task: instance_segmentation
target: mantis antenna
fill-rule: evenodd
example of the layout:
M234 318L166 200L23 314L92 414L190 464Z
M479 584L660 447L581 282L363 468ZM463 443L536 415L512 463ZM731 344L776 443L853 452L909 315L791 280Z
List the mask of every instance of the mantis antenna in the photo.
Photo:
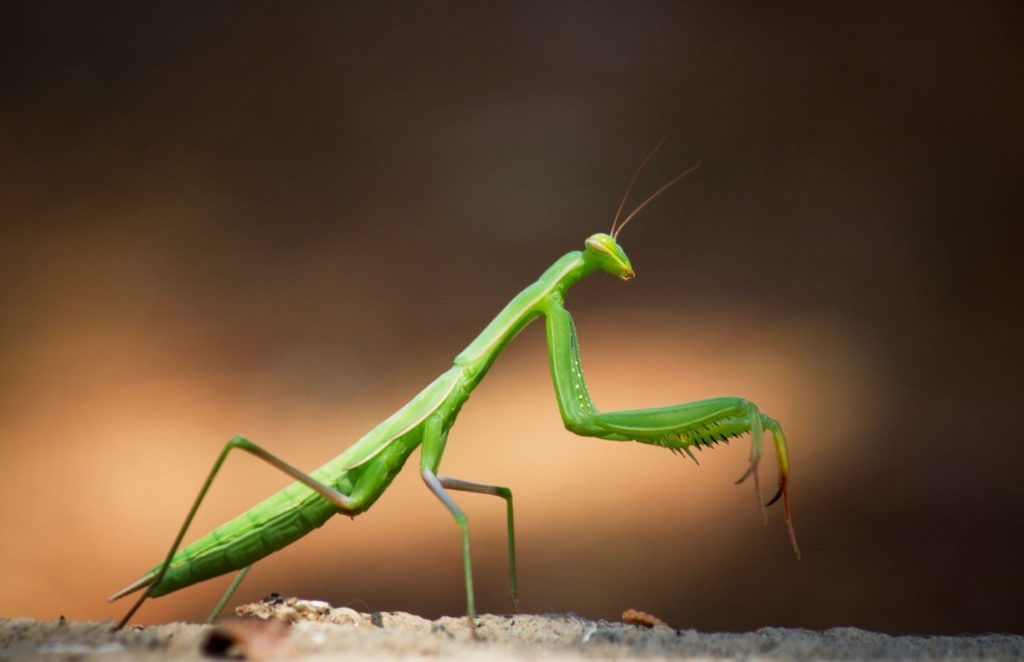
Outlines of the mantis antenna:
M642 161L634 173L626 189L617 211L609 234L614 237L617 235L616 225L631 191L638 177L643 170L647 163L656 153L664 143L668 136L664 136L661 140Z
M647 205L658 197L683 178L697 169L703 164L701 160L674 177L658 189L641 203L619 224L618 221L630 193L638 177L648 162L662 146L667 138L667 136L658 143L644 159L634 173L629 183L619 206L609 234L616 239L624 227Z

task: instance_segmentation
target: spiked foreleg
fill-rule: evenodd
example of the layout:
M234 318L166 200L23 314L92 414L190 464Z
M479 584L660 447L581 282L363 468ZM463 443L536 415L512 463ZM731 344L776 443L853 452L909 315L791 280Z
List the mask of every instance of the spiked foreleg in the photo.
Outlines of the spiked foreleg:
M583 377L575 328L571 316L558 298L548 300L546 325L552 374L560 411L566 428L576 434L618 441L631 440L665 447L677 452L684 452L696 461L691 447L709 447L718 442L747 433L751 436L750 464L738 483L752 475L762 509L782 496L785 502L786 518L794 551L799 558L799 552L792 526L788 501L788 456L785 438L777 421L761 413L754 403L735 397L723 397L663 407L600 413L593 404ZM765 427L772 432L778 463L779 477L778 492L766 505L761 500L758 476Z

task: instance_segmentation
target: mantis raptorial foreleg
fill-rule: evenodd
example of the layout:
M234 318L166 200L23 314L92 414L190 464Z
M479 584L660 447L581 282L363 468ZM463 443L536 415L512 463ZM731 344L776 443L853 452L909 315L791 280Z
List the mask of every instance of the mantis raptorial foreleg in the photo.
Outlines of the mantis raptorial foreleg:
M237 436L228 441L216 460L194 501L174 540L168 553L157 571L148 573L110 598L110 601L144 587L144 591L128 612L114 628L121 629L160 583L170 566L171 562L209 489L231 450L238 449L245 451L266 462L313 490L337 508L343 512L355 512L358 508L357 501L327 485L320 482L244 437ZM243 573L232 585L220 602L225 602L237 587L244 575Z
M764 507L784 496L787 523L794 552L799 556L799 550L791 522L786 485L788 462L785 438L777 421L759 412L755 404L739 397L725 397L654 408L608 412L599 412L591 401L582 373L577 339L572 317L557 297L551 297L546 308L549 354L557 399L565 427L576 434L617 441L631 440L665 447L678 452L684 452L694 459L690 446L708 446L745 433L751 433L750 466L737 483L752 475L764 517ZM761 499L757 470L761 456L763 427L772 431L779 467L779 491L766 503Z

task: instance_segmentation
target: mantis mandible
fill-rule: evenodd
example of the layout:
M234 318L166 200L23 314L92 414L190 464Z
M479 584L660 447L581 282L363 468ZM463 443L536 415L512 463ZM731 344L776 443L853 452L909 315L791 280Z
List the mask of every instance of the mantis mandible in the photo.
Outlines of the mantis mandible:
M751 440L749 467L736 483L752 477L762 509L782 497L790 540L797 558L799 554L790 512L788 493L789 461L786 441L779 422L760 412L755 404L739 397L723 397L657 408L603 412L594 406L583 377L574 322L563 301L567 290L584 276L601 271L628 282L635 275L631 263L616 238L641 209L701 164L695 165L668 181L619 222L624 206L640 172L661 145L656 146L640 165L627 187L609 233L596 233L586 239L583 250L568 252L514 298L454 360L452 367L335 459L307 474L242 436L231 439L218 456L163 561L110 598L110 602L144 588L142 594L114 629L122 628L147 598L160 596L232 571L240 571L208 620L216 617L253 563L299 539L339 513L353 517L369 509L383 493L417 447L421 447L420 474L427 487L451 513L460 529L468 619L472 629L476 615L472 578L468 519L448 491L466 491L498 496L506 501L509 557L509 587L514 603L518 599L512 492L506 487L476 483L437 474L449 433L463 405L507 344L534 319L544 316L550 364L556 398L564 425L572 433L612 441L634 441L666 448L694 459L691 447L706 447L749 432ZM235 448L253 454L297 481L183 549L178 550L191 521L228 454ZM771 432L778 464L778 491L768 503L761 502L758 473L764 429Z

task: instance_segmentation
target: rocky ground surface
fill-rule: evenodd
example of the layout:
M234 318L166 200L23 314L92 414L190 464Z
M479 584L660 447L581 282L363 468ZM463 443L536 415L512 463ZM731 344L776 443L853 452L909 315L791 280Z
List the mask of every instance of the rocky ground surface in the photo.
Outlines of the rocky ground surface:
M673 629L643 612L626 612L623 622L593 621L566 614L498 616L485 615L478 618L474 634L465 618L444 617L433 621L400 612L363 614L347 608L333 608L325 603L272 596L264 601L238 608L238 617L214 626L179 623L147 627L130 627L112 634L111 623L0 619L0 660L171 660L250 659L328 660L343 657L365 660L421 659L453 659L494 661L543 659L554 660L647 660L693 658L809 659L1024 659L1024 636L1000 634L971 636L895 637L852 628L836 628L819 632L798 629L764 628L750 633L719 634Z

